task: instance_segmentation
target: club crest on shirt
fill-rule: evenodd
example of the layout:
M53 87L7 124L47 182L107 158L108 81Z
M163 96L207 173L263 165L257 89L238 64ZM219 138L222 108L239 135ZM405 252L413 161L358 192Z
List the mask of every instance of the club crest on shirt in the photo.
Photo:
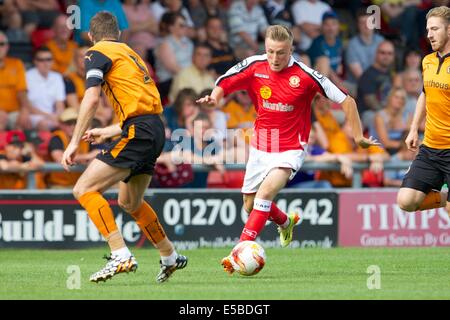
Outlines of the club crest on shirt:
M289 78L289 85L294 88L295 88L299 87L300 83L300 78L298 76L294 75Z
M260 88L260 94L263 99L269 99L271 97L272 93L271 89L267 86L266 87L265 85Z
M450 67L447 68L447 73L450 74Z

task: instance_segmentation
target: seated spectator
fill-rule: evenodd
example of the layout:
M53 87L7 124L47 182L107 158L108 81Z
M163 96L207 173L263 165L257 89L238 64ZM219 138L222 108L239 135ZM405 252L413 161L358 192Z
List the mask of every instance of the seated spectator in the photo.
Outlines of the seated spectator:
M373 127L374 123L374 116L376 112L382 109L386 102L386 99L393 85L392 69L395 56L395 52L394 45L389 41L382 41L378 47L376 52L375 61L361 76L358 81L357 100L358 109L365 129Z
M69 70L68 69L72 63L74 58L75 51L79 45L70 39L72 35L72 31L68 28L66 23L67 17L66 15L59 15L55 20L52 27L54 33L54 37L46 43L46 47L51 51L54 61L53 62L52 70L58 72L62 74L66 74Z
M14 57L20 59L24 63L26 68L30 67L32 63L32 52L33 48L30 36L23 28L22 17L19 11L14 8L5 18L4 20L7 26L5 33L9 41L10 45L9 56Z
M27 143L25 139L25 134L21 131L9 131L6 135L6 144L4 151L0 153L0 189L27 189L27 173L38 169L43 166L44 162L37 155L31 143Z
M403 70L414 69L412 70L422 71L422 61L423 57L422 52L418 49L412 48L410 49L409 49L405 52L402 67L401 69Z
M48 152L50 157L50 161L58 164L61 162L62 156L69 143L73 133L78 115L77 109L72 108L66 108L59 117L59 125L57 129L52 132L52 136L48 148ZM52 172L48 174L46 181L47 180L48 187L53 189L68 188L72 188L80 176L82 172ZM78 164L88 164L97 155L100 150L96 149L90 151L90 145L85 141L81 141L78 150L75 160Z
M423 86L422 76L421 72L415 69L407 69L401 73L402 86L406 92L406 99L404 111L404 118L408 119L413 117L416 107L417 102L419 97L422 92L422 84ZM421 126L421 131L424 131L425 120Z
M33 0L16 0L16 4L22 15L25 30L30 35L34 30L38 28L47 29L52 26L53 22L60 13L59 10L59 5L57 0L41 0L37 1Z
M401 187L404 177L408 169L397 170L389 169L384 169L384 186L387 187L397 187L395 188ZM390 162L393 164L398 164L404 161L413 161L418 153L418 149L414 152L408 149L405 143L402 143L397 153L391 155ZM408 134L409 130L403 132L400 140L405 141Z
M177 96L172 106L164 108L163 115L167 124L167 127L173 132L178 129L190 129L189 127L193 120L198 114L200 109L196 102L198 96L193 89L189 88L185 88L180 91Z
M194 49L191 65L180 70L180 71L173 79L169 95L169 101L173 102L176 96L181 89L188 88L192 88L199 95L203 90L214 87L215 81L208 68L211 62L211 51L210 47L204 44L197 44Z
M288 27L292 27L293 23L293 19L290 12L287 1L285 0L268 0L263 3L262 7L264 11L267 20L270 25L281 24L279 25L284 25Z
M230 30L230 45L233 49L238 60L242 60L249 56L259 53L262 53L259 42L259 37L263 38L268 25L267 19L265 18L263 10L259 4L259 0L240 0L232 3L228 15L228 23Z
M30 36L31 35L27 34L23 28L22 17L19 11L16 10L6 17L5 18L7 26L6 33L5 31L7 37L11 45L25 43L31 45Z
M168 98L169 92L174 76L184 68L190 66L192 62L193 49L194 47L192 42L186 35L186 23L184 18L182 15L175 13L165 13L161 19L161 24L163 28L167 28L167 30L161 30L163 34L166 34L158 46L155 50L155 70L159 82L158 87L163 103L164 104Z
M313 39L319 36L321 31L321 25L323 14L332 9L329 5L323 1L317 0L297 0L291 5L291 10L295 25L299 27L301 31L301 37L300 50L308 50L311 45Z
M390 155L396 153L404 142L404 140L401 140L402 134L409 126L413 118L405 119L403 114L406 100L406 93L404 89L398 88L393 88L388 97L386 106L375 114L374 123L374 129L369 131L369 135L370 135L377 139Z
M330 101L318 94L313 101L313 111L317 120L324 130L328 140L328 152L335 155L346 155L352 162L364 162L369 161L371 165L371 170L380 175L383 167L383 161L387 160L389 156L382 148L376 147L372 147L365 149L356 146L352 137L350 125L346 122L341 126L331 112L331 108ZM335 187L350 187L353 181L340 172L332 171L319 171L317 178L320 180L328 180ZM345 161L347 159L340 159Z
M358 33L350 39L346 50L345 61L347 69L347 80L352 86L354 92L356 89L356 85L358 80L364 72L366 70L374 63L377 49L379 45L384 39L381 35L375 33L373 28L369 28L368 21L371 15L364 10L362 10L357 13L357 25Z
M253 128L257 115L255 108L246 90L242 90L234 93L233 98L228 101L225 105L222 110L225 114L227 119L227 129L236 129L232 131L233 136L228 138L234 138L236 134L238 138L242 138L247 146L250 142L250 139L253 133ZM228 139L228 143L233 143L231 144L236 145L238 141L230 141ZM234 131L239 128L239 132Z
M317 71L329 78L336 84L338 85L342 82L341 77L343 73L343 68L342 64L343 58L343 44L341 39L339 36L339 22L337 14L333 11L328 11L322 16L321 35L314 39L308 51L312 64Z
M226 30L224 29L222 21L217 17L211 17L207 19L205 26L206 36L206 41L207 45L211 48L212 52L212 59L209 68L215 72L215 79L219 76L224 74L229 69L237 63L237 59L235 58L234 53L228 42Z
M222 110L226 114L227 118L227 128L235 129L236 128L246 128L244 129L252 128L256 119L257 113L251 99L248 94L246 90L242 90L236 92L231 100L224 106Z
M186 7L184 5L182 0L158 0L160 1L155 1L150 5L153 13L158 23L163 22L163 15L167 13L171 13L180 14L184 18L186 26L185 25L186 31L186 36L192 39L196 38L196 30L190 14Z
M207 115L201 112L199 112L188 127L191 128L187 131L191 134L187 137L182 137L182 141L174 146L172 153L176 157L177 154L182 157L183 161L192 164L197 164L212 165L214 169L224 172L224 168L221 161L222 158L221 151L222 153L221 144L214 140L212 123ZM194 180L190 183L184 186L186 188L207 188L207 180L209 172L194 172Z
M127 19L121 4L119 0L79 0L78 4L80 11L80 28L74 29L74 40L80 45L89 45L91 42L88 36L89 26L90 21L93 16L98 12L106 10L110 12L117 18L119 26L121 33L121 41L127 42L128 38L128 29L129 27Z
M227 25L227 9L223 8L219 0L189 0L188 9L192 18L194 25L197 30L197 37L199 41L205 41L205 39L202 39L203 30L207 22L207 20L214 17L219 19L223 25Z
M61 74L51 71L53 60L52 52L47 47L41 47L35 52L33 62L35 67L27 71L26 75L28 90L28 97L31 102L31 120L33 128L44 131L52 129L57 126L59 116L65 108L65 88L63 79Z
M424 16L420 14L421 10L418 6L423 2L419 0L404 0L400 1L396 0L374 0L373 3L380 6L382 15L387 20L388 26L392 28L398 32L401 41L403 45L409 47L418 44L421 37L423 36L425 28Z
M132 0L124 0L123 8L129 24L129 34L128 43L132 42L143 46L146 51L151 50L155 48L159 31L158 22L155 18L151 9L149 0L138 1Z
M0 31L0 131L8 129L21 129L23 130L31 128L31 123L29 115L29 102L27 96L27 89L25 69L24 65L19 59L8 57L9 44L8 39L4 33Z

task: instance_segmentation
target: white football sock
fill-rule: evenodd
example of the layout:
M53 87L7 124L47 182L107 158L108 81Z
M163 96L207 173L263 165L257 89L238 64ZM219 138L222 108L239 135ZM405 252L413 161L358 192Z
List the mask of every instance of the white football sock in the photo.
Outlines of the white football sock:
M174 250L170 256L161 256L161 261L163 265L170 266L175 264L176 263L176 259L178 255L176 251Z
M123 247L123 248L116 250L112 251L111 254L113 255L117 255L122 258L128 258L132 255L130 251L127 247Z

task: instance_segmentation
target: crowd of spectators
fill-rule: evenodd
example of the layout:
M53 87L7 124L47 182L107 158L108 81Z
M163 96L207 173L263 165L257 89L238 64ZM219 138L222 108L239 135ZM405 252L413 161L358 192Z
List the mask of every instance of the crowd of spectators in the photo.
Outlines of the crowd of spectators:
M155 171L154 187L240 187L244 172L225 171L223 162L245 163L256 111L246 91L240 91L228 96L220 110L206 110L195 104L197 98L211 91L217 78L246 56L264 53L264 32L270 24L283 24L290 27L294 36L293 57L328 77L341 88L356 98L366 134L376 136L384 148L359 149L349 137L347 124L339 107L319 95L313 101L313 125L310 139L309 160L317 162L332 162L341 164L341 171L303 172L288 186L322 188L351 186L352 162L370 162L370 168L363 173L364 186L399 186L402 171L384 172L383 161L411 160L415 155L406 150L403 142L422 88L421 58L430 52L425 33L425 14L433 6L449 5L450 0L328 0L78 0L5 0L0 2L0 189L26 189L27 170L37 170L46 162L59 163L61 155L71 136L85 87L84 56L90 45L87 34L91 17L98 11L108 10L118 18L122 39L142 57L158 87L164 108L163 119L166 125L166 146ZM37 188L71 188L78 177L77 173L54 172L37 174ZM105 126L117 121L107 100L104 96L99 104L93 126ZM94 157L101 146L82 145L78 161L85 164ZM378 4L381 14L378 29L366 7ZM191 163L207 164L213 168L210 172L193 172ZM73 5L78 5L79 11L66 10Z

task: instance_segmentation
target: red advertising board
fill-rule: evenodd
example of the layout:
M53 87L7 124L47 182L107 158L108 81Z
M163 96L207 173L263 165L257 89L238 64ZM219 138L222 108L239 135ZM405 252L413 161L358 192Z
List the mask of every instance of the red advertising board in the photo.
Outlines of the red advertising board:
M421 211L411 213L400 210L396 203L397 190L387 191L365 190L366 191L357 190L353 191L344 191L340 193L339 201L338 234L338 242L339 246L386 247L415 247L450 246L450 218L444 208Z

